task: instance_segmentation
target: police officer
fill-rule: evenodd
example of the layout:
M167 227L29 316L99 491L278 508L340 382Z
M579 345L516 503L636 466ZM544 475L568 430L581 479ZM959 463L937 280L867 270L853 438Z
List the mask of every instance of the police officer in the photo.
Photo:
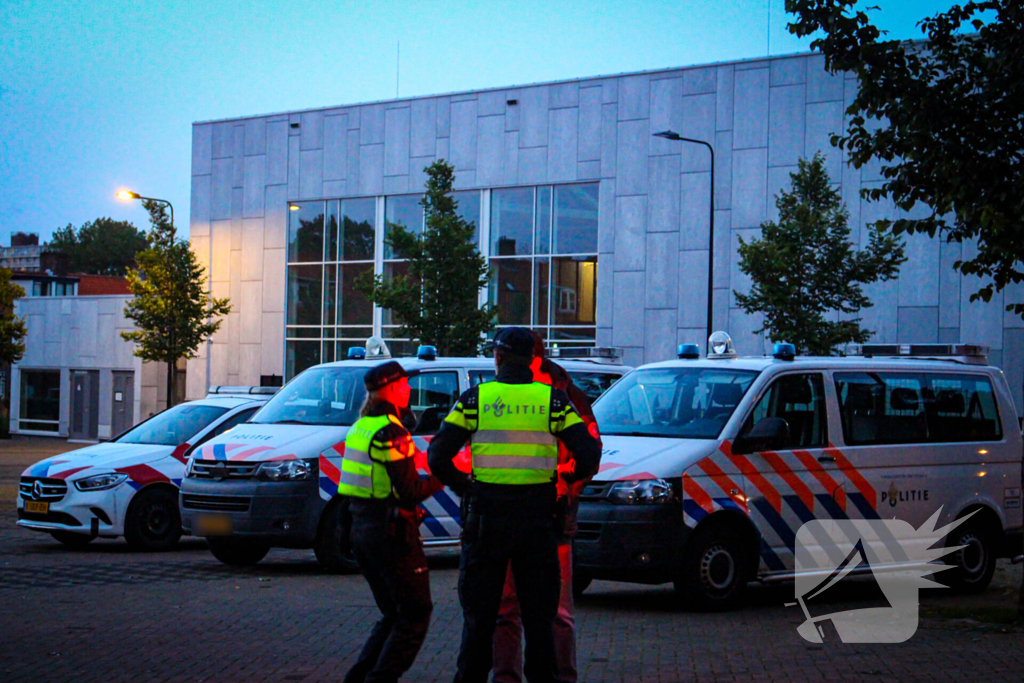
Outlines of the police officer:
M443 488L435 477L420 478L415 467L416 450L411 436L399 419L400 412L408 408L410 392L407 373L399 363L390 361L369 369L363 380L368 393L360 418L347 434L338 493L350 497L349 507L352 517L352 547L359 566L370 587L382 617L375 625L356 662L344 679L346 683L386 681L394 682L410 668L425 638L432 609L427 565L418 528L417 504Z
M576 459L574 470L565 474L569 483L595 474L600 461L600 448L562 391L534 381L531 365L534 343L528 329L506 327L496 335L493 346L497 378L464 392L428 448L428 462L435 475L458 494L468 498L468 512L464 521L459 593L465 619L455 682L485 683L492 667L492 641L507 570L510 564L518 592L526 643L525 676L532 683L553 681L556 660L553 626L560 595L560 574L555 523L558 443L560 439ZM472 442L472 477L457 470L452 460L467 441Z
M555 680L561 683L574 683L578 680L576 660L572 562L572 541L577 529L576 516L580 497L586 478L569 485L562 476L557 479L558 509L563 521L559 528L558 551L561 573L561 590L554 628L556 655ZM521 683L523 679L522 648L522 623L514 578L510 569L507 573L495 631L493 653L493 683ZM565 369L547 357L543 340L538 333L531 331L534 343L534 357L531 363L534 381L550 385L565 392L590 433L600 442L599 430L588 395L577 387ZM573 467L575 461L564 446L560 444L558 457L559 471Z

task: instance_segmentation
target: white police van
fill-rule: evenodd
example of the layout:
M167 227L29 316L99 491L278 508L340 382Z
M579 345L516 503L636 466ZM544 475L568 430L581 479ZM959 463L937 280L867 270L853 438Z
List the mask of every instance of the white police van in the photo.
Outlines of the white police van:
M987 363L985 347L958 345L863 345L856 357L794 357L792 344L777 344L774 357L737 358L728 335L717 331L708 343L712 353L702 360L696 345L681 345L679 360L644 365L627 375L596 403L595 412L605 445L600 472L583 492L574 550L577 594L595 578L645 583L671 582L696 606L713 609L735 604L748 580L774 581L793 578L795 534L809 519L901 519L918 528L942 506L940 525L975 513L948 535L946 546L964 546L947 557L955 566L936 575L937 580L967 591L982 591L992 579L996 558L1020 554L1022 537L1021 488L1022 438L1016 410L1003 372Z
M17 505L19 527L47 533L68 547L81 547L98 537L113 538L124 536L130 545L140 550L164 550L175 545L182 534L177 504L178 487L184 474L187 459L195 448L249 419L278 389L268 387L213 387L205 399L186 402L159 413L106 442L45 459L29 467L22 475Z
M189 533L207 538L212 554L226 564L242 566L258 563L271 547L313 548L320 565L333 572L354 569L354 564L339 551L339 532L343 507L337 493L344 442L349 427L357 421L365 395L363 375L370 368L391 357L382 342L372 337L367 348L384 350L380 355L367 355L363 348L349 349L349 359L308 368L289 382L250 422L198 449L182 484L180 502L183 528ZM421 345L417 357L396 359L407 369L420 372L410 380L414 440L423 452L461 394L471 387L496 377L493 358L438 358L433 347ZM617 363L617 355L611 349L559 349L552 355L582 389L594 399L630 369ZM458 544L460 499L447 488L422 504L427 514L420 531L426 545ZM456 463L467 470L471 465L465 450ZM424 456L415 463L422 474L428 470Z

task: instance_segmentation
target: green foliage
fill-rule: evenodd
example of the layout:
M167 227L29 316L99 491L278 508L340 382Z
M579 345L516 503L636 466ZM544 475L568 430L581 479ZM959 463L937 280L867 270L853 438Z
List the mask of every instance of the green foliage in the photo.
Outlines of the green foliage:
M75 272L104 275L124 275L128 269L134 266L136 254L148 247L145 234L129 222L113 220L109 218L99 218L92 222L86 222L77 230L70 224L63 228L55 231L48 245L50 249L61 253L68 257L70 272Z
M22 287L11 282L12 271L5 268L0 268L0 362L11 364L16 363L23 357L25 350L24 340L27 333L24 319L17 316L13 313L13 305L15 300L25 296L25 292Z
M138 269L128 269L129 287L134 298L128 302L124 310L125 316L135 322L138 330L120 333L123 339L136 343L135 355L145 360L175 364L179 358L193 358L199 346L218 330L222 322L219 318L228 314L231 309L228 299L214 299L205 290L206 276L188 242L178 239L162 204L146 201L144 205L151 217L152 227L147 236L150 247L137 254Z
M848 108L849 121L845 135L833 136L832 143L846 150L852 163L859 167L873 159L881 159L884 183L861 193L871 199L889 198L903 211L915 210L915 216L877 223L885 230L943 236L950 242L977 241L977 251L964 249L964 258L954 264L959 273L980 276L985 283L970 299L987 301L1010 284L1024 282L1024 167L1022 163L1024 100L1019 95L1024 73L1024 4L1017 0L988 0L967 3L919 22L927 43L886 40L864 11L855 11L856 0L787 0L786 9L797 17L788 30L798 36L817 36L810 46L824 54L828 70L856 74L861 89ZM1024 317L1023 302L1007 304L1006 308Z
M873 332L860 328L860 318L828 321L829 313L849 317L872 305L860 285L895 278L901 265L906 259L900 238L869 227L869 243L866 249L855 251L851 242L847 211L837 191L831 187L820 152L812 160L800 159L797 172L791 174L792 189L777 196L776 205L779 210L779 221L762 223L762 238L746 242L740 237L740 270L752 278L750 294L735 293L739 305L748 313L764 313L764 327L756 333L765 332L771 340L793 342L799 353L830 356L841 343L867 341Z
M386 242L398 253L409 259L409 274L386 279L382 274L372 278L368 272L357 279L357 288L381 307L392 310L402 324L402 335L437 347L439 354L445 356L472 356L478 354L482 335L491 329L494 310L492 305L479 306L478 291L488 283L489 267L473 242L474 226L456 214L457 202L451 196L455 169L442 159L427 167L426 193L421 203L425 211L425 227L422 238L398 224L392 224Z

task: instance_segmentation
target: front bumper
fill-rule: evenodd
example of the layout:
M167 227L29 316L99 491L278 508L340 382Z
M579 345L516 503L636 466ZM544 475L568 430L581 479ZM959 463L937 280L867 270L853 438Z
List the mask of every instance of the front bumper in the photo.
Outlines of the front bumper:
M316 537L320 516L327 502L320 497L318 483L315 479L295 482L266 482L254 480L228 481L187 478L182 481L179 500L184 533L195 535L199 516L230 518L230 533L224 535L262 541L274 547L312 548Z
M57 500L49 499L47 513L29 512L25 509L25 502L33 500L20 491L17 500L17 525L22 528L43 532L60 531L96 537L115 538L124 534L124 513L135 491L126 482L108 491L79 492L72 483L66 481L67 491Z
M681 506L676 502L659 505L618 505L605 501L582 501L578 513L579 528L574 540L574 568L594 578L639 583L663 583L673 580L678 572L685 543L691 530L683 524Z

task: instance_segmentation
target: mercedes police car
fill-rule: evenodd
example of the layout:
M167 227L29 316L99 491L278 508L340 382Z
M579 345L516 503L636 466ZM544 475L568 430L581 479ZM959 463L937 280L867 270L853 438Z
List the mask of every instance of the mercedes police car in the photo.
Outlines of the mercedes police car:
M966 591L982 591L991 580L997 557L1019 555L1022 541L1021 485L1022 441L1016 410L1003 372L987 363L985 347L961 345L863 345L855 357L796 357L791 344L777 344L774 357L737 358L729 335L717 331L709 342L711 353L701 360L696 344L681 345L679 360L642 365L613 386L594 406L605 444L600 474L584 489L574 550L577 594L594 578L645 583L671 582L696 606L713 609L735 604L748 580L778 581L795 577L794 537L808 520L900 519L918 529L941 507L939 526L969 516L944 539L947 547L962 546L944 560L954 566L936 575L936 580Z
M213 387L205 399L183 403L155 415L107 442L45 459L29 467L22 475L17 503L18 526L50 534L61 543L73 547L83 546L98 537L113 538L124 536L132 547L142 550L163 550L173 547L182 534L178 509L178 487L184 474L186 462L195 448L248 420L277 389L260 387Z
M227 565L250 565L259 562L272 547L313 548L320 565L332 571L353 569L354 563L339 551L339 530L344 509L337 494L347 429L357 421L365 395L363 377L367 369L390 357L383 342L372 337L367 346L382 353L368 356L363 348L350 349L349 360L317 365L297 375L246 424L198 448L181 487L180 506L185 532L207 538L212 554ZM410 408L416 425L410 428L419 449L424 450L463 391L496 377L493 358L438 358L433 347L421 346L417 357L396 359L407 369L420 373L411 378ZM595 399L630 369L618 364L611 349L560 349L551 355L567 370L579 387ZM426 545L457 544L460 531L459 498L447 488L422 504L427 514L421 532ZM415 462L422 474L428 470L424 455ZM469 469L468 454L463 453L460 466Z

